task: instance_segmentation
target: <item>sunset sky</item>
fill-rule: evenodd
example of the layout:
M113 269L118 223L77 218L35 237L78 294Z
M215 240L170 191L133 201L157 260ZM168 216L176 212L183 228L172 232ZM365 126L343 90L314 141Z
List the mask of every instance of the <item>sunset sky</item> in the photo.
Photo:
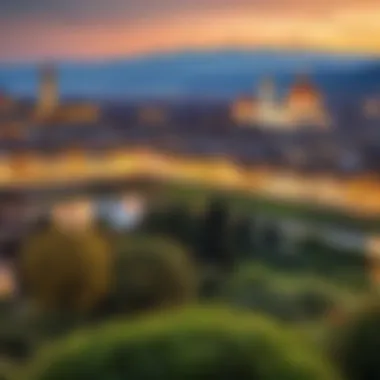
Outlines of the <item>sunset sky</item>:
M132 55L161 51L229 47L249 48L254 47L301 48L326 51L371 53L380 54L380 0L284 0L60 0L0 0L0 59L7 61L30 59L82 59Z

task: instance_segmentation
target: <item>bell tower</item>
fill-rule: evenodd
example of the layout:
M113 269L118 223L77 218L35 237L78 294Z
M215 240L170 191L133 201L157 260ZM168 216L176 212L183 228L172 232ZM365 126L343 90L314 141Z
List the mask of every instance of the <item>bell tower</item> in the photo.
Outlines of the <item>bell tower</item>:
M40 81L39 98L37 108L37 115L40 117L47 117L51 115L57 107L59 103L58 84L57 74L54 65L49 64L43 66L40 71Z
M276 92L274 80L270 77L266 77L262 82L259 88L259 98L261 102L267 106L272 106L275 104L276 98Z

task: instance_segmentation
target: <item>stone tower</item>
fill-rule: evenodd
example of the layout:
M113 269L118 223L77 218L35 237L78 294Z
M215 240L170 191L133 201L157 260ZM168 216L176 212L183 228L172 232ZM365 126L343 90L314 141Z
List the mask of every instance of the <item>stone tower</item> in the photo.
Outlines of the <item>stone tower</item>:
M58 83L57 75L55 67L52 65L44 65L41 69L40 79L40 83L39 98L37 108L37 115L43 118L48 117L55 111L59 104Z
M276 90L274 80L270 77L266 77L261 83L259 89L258 96L261 103L266 105L267 106L272 106L275 104L276 100Z

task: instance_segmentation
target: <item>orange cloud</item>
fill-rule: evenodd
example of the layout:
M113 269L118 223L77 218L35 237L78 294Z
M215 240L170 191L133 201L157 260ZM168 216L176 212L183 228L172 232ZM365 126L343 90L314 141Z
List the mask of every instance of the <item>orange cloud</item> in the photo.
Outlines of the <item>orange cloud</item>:
M9 57L72 58L86 58L135 54L157 51L199 48L216 48L225 46L258 47L300 48L380 54L380 4L376 1L368 1L360 4L356 1L331 0L312 3L299 0L268 0L267 2L239 0L234 7L231 1L223 0L221 7L202 10L196 7L184 11L170 12L156 16L152 15L125 22L121 19L86 22L56 22L52 20L36 21L26 19L12 24L13 32L9 43L9 33L5 33L10 27L5 24L0 27L0 48ZM216 4L218 0L207 0L205 4ZM198 0L194 4L200 4Z

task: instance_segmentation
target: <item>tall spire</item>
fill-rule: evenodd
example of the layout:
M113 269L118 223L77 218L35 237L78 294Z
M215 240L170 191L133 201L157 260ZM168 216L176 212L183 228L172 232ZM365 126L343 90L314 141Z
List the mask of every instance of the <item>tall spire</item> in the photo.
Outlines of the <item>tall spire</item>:
M262 102L273 104L275 103L276 94L276 90L274 81L272 77L268 76L269 77L264 78L260 86L259 93L259 97Z
M58 84L56 69L55 65L51 63L46 63L41 67L40 72L40 90L38 106L38 113L41 117L45 117L50 116L53 111L55 110L59 103Z

